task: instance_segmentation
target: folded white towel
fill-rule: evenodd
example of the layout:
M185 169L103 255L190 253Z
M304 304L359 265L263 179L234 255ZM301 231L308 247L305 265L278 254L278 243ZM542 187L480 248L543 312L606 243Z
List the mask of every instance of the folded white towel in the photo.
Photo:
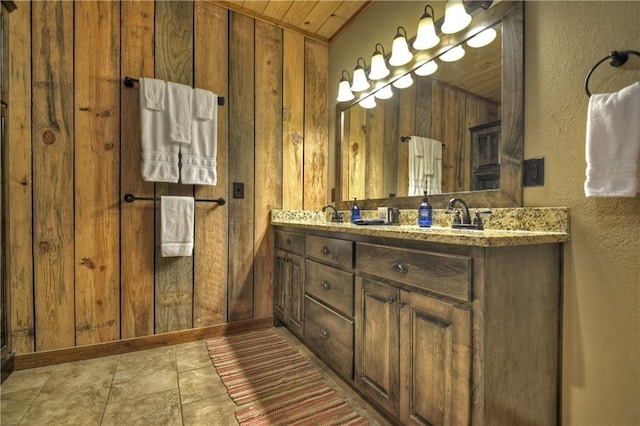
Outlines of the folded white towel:
M191 143L192 102L193 94L193 89L189 86L178 83L167 82L168 96L169 135L170 141L187 144Z
M192 134L191 144L181 146L182 161L181 180L183 184L217 185L216 159L217 155L217 95L209 91L201 89L194 89L194 117L191 124Z
M586 197L635 197L638 192L638 184L637 167L640 150L640 82L637 82L615 93L609 94L595 94L590 97L588 109L585 154L587 166L584 187Z
M141 78L139 95L140 107L141 146L142 150L141 159L141 172L143 180L157 182L178 182L179 176L178 156L179 146L168 141L168 127L165 106L165 95L166 85L164 81L155 79Z
M191 256L193 251L194 237L194 197L161 196L161 254L163 257L186 256Z

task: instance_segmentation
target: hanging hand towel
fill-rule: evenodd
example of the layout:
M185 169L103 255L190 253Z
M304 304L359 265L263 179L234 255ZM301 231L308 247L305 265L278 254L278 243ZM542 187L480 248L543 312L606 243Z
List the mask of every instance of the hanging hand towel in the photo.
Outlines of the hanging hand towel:
M140 103L141 153L141 172L143 180L157 182L178 182L179 176L178 156L179 146L168 141L168 130L165 106L165 99L166 83L161 80L146 78L139 79L140 86L139 97Z
M191 139L192 106L193 88L179 83L167 82L168 96L169 137L171 142L190 144Z
M426 189L425 166L424 150L425 148L424 138L417 136L411 136L409 140L408 155L408 173L409 177L408 192L409 196L423 195Z
M161 254L163 257L186 256L191 256L193 251L194 237L194 197L161 196Z
M586 197L635 197L638 192L637 164L640 151L640 82L637 82L615 93L609 94L595 94L590 97L588 111L586 137L586 160L587 164L584 188Z
M195 88L193 99L193 108L194 114L191 125L192 131L192 140L190 145L181 146L182 160L181 183L186 184L217 185L216 159L217 153L217 95L209 91Z
M428 194L442 194L442 143L436 139L425 138L425 142L426 146L425 151L425 161L426 187Z

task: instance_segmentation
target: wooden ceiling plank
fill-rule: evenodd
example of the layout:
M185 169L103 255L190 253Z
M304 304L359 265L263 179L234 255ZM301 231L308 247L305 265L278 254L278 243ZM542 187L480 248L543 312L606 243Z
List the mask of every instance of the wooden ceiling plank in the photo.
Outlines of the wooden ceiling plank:
M276 1L272 0L273 1L269 1L266 7L263 12L265 15L270 17L277 21L282 21L282 20L289 9L294 2L293 0L284 1L280 0Z
M333 16L338 9L345 1L319 1L306 17L303 21L302 25L307 30L315 33L331 16Z
M344 1L316 32L320 36L332 40L371 4L371 0L357 0L355 1Z
M262 14L269 3L272 3L272 1L266 0L245 0L241 6L247 9L252 10L260 14Z
M305 29L303 24L305 19L318 2L319 1L294 1L294 2L289 9L281 21L297 28Z

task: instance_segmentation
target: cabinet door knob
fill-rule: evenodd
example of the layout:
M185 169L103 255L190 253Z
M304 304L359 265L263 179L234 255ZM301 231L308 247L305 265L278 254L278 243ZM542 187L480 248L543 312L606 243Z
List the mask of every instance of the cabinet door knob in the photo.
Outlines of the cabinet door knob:
M322 287L326 290L329 290L331 287L330 283L328 281L324 280L322 283Z
M393 296L389 296L388 299L388 303L392 304L397 299Z
M398 304L400 308L403 308L406 304L407 303L401 300L399 300Z
M328 330L324 329L321 329L320 334L321 337L326 339L329 338L329 334Z
M330 249L326 246L325 245L322 249L322 253L325 255L329 255L331 253Z
M396 262L392 264L392 270L398 272L405 274L403 273L408 273L408 268L401 262Z
M285 244L287 245L291 245L292 242L290 238L288 238L285 240Z

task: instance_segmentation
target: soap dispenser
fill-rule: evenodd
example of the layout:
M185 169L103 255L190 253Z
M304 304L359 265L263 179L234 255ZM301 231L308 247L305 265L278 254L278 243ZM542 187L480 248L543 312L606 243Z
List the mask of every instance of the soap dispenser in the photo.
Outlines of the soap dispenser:
M423 201L418 210L418 225L421 227L430 227L432 224L432 207L429 203L429 199L425 190Z
M352 222L361 218L360 211L360 209L357 204L357 200L355 197L354 200L353 206L351 210L351 220Z

